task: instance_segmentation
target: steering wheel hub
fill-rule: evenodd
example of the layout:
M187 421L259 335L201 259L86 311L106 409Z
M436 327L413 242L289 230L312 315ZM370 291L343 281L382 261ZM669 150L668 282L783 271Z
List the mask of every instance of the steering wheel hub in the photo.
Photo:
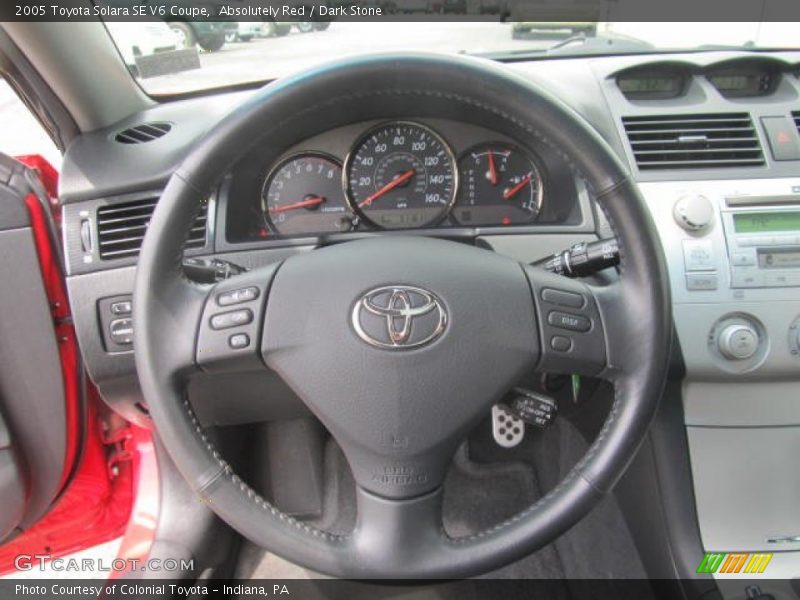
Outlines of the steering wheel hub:
M466 433L538 359L538 339L530 286L519 263L488 251L436 239L391 236L337 245L291 258L280 267L271 286L264 328L263 358L309 406L342 445L359 484L370 492L389 497L409 497L439 488L453 452ZM387 340L384 344L364 343L365 332ZM410 341L390 340L392 333ZM399 280L410 284L388 285Z

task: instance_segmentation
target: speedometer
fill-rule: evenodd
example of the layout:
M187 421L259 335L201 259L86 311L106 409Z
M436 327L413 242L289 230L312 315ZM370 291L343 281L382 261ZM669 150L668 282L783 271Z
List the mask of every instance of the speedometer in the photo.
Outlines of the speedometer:
M344 167L346 192L352 207L368 222L385 229L399 229L427 226L440 221L447 213L454 202L457 184L457 172L453 153L443 139L429 127L409 122L399 122L380 125L369 131L357 142L347 159Z

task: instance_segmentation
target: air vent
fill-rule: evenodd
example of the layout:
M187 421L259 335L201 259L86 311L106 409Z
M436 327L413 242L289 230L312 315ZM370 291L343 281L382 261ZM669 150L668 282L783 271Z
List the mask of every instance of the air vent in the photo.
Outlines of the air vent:
M136 256L139 252L144 235L157 202L159 198L148 198L139 200L104 206L97 209L97 220L99 247L99 254L102 259L116 259ZM185 248L204 247L206 239L207 205L204 205L192 228Z
M800 132L800 111L796 111L791 113L794 120L795 125L798 131L799 134Z
M124 130L117 133L115 140L120 143L127 144L138 144L153 141L167 134L172 128L171 123L161 122L141 124Z
M707 169L733 167L761 166L765 163L758 136L748 113L715 113L713 114L666 115L635 117L623 117L623 123L639 170L670 169Z

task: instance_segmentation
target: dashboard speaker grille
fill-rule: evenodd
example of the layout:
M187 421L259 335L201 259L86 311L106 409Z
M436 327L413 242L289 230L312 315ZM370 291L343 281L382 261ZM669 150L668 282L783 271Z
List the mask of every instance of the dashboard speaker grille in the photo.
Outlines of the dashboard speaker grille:
M672 169L709 169L730 167L761 166L765 163L762 148L750 115L746 113L714 113L710 114L666 115L623 117L623 124L639 170Z
M116 134L115 139L117 142L125 144L137 144L149 142L160 138L167 134L172 128L171 123L161 122L148 123L142 124L121 131Z
M101 259L116 259L137 256L141 247L145 233L158 200L158 198L146 198L138 200L130 201L103 206L97 209L97 219L99 254ZM205 203L192 228L185 247L190 248L203 247L206 242L207 218L207 203Z

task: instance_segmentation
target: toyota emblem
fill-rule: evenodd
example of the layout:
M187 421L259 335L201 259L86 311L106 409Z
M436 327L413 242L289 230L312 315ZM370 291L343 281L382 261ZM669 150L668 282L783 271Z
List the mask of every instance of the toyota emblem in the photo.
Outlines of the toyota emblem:
M352 312L352 324L359 337L370 345L380 348L402 350L420 347L433 341L442 335L447 325L447 314L443 303L435 294L422 288L403 285L377 287L363 295L356 303Z

